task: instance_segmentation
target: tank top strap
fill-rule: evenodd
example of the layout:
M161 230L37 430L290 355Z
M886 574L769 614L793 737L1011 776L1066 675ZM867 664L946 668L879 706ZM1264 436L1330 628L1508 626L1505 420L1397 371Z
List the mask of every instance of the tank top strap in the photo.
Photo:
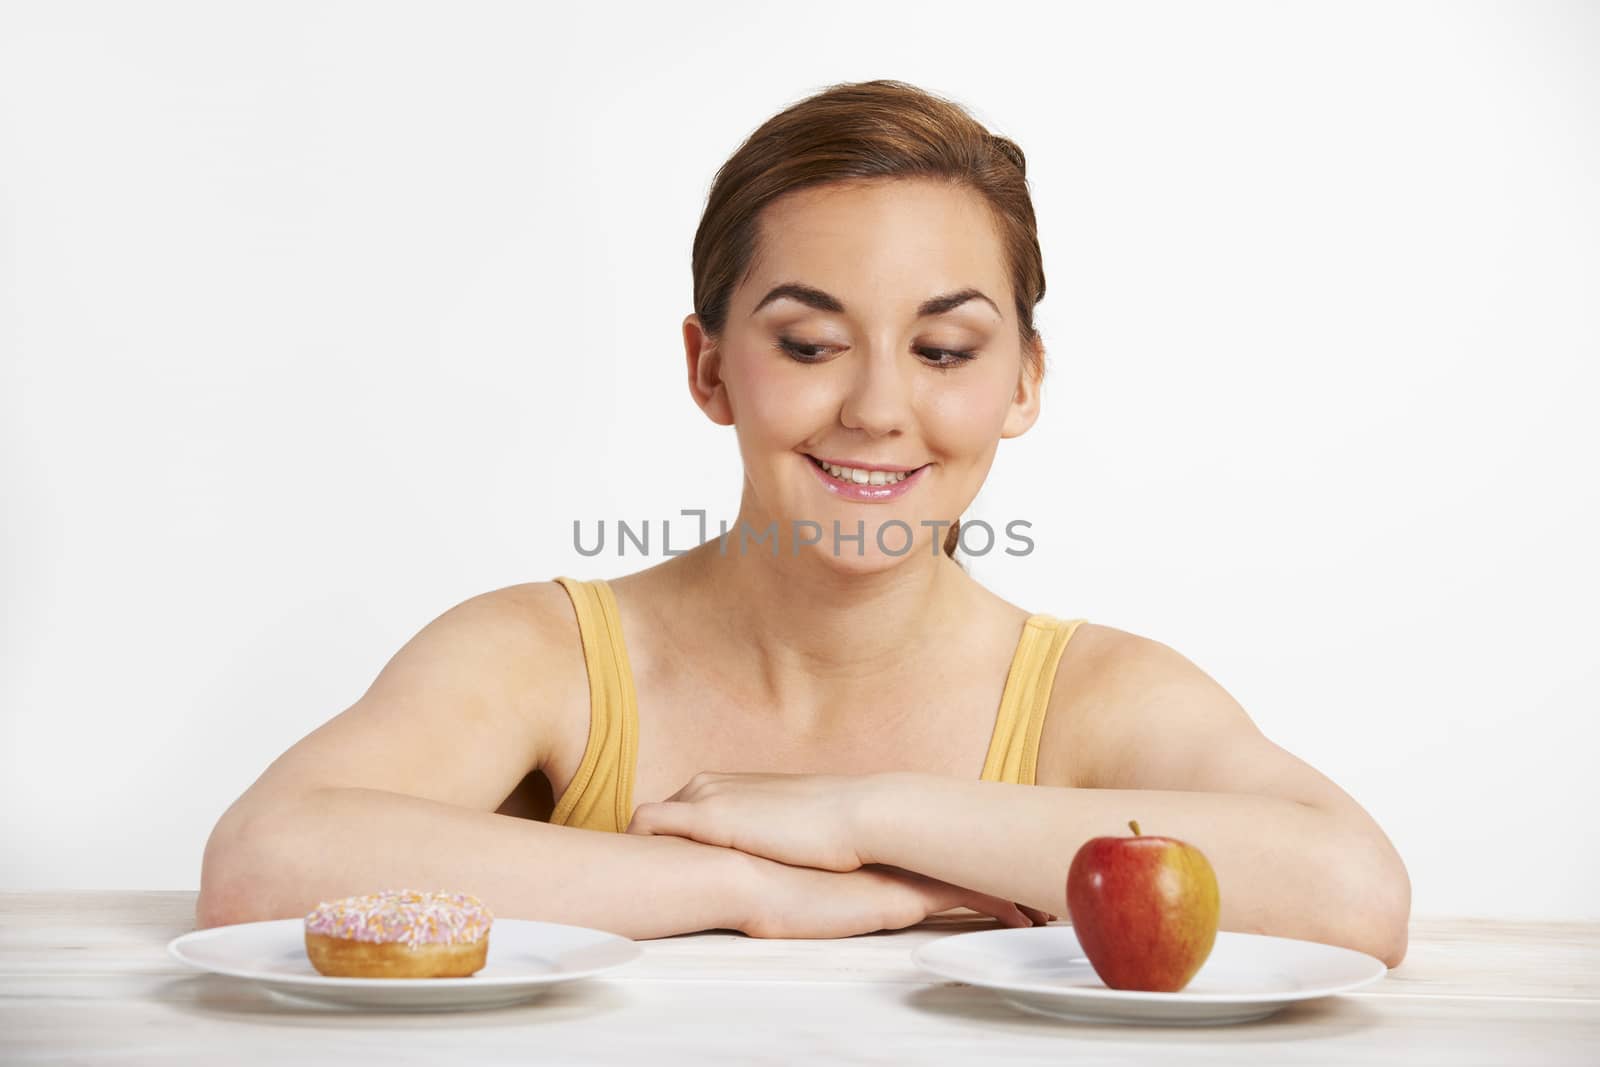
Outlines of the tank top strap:
M1065 620L1048 614L1033 614L1025 622L1008 671L981 780L1031 785L1035 783L1039 743L1060 659L1073 634L1084 619Z
M633 779L637 753L637 713L635 688L622 632L620 614L614 594L604 579L581 580L563 576L553 579L566 589L576 612L590 691L590 722L586 748L577 772L551 812L550 823L623 833L632 817Z

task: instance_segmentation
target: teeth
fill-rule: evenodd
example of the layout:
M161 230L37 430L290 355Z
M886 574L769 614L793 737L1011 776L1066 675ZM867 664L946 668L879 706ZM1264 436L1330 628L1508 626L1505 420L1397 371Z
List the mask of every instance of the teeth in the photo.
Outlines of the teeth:
M877 470L866 470L830 465L823 465L824 469L836 478L858 484L883 485L892 485L904 480L911 472L893 472Z

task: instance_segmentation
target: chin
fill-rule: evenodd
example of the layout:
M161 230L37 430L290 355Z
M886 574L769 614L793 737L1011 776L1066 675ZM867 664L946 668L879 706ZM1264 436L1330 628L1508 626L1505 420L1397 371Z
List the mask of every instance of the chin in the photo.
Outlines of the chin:
M867 575L888 571L898 567L913 564L918 552L926 553L930 550L927 545L913 545L910 551L897 556L878 551L872 544L860 555L856 555L854 542L845 543L837 555L832 552L831 535L825 535L823 542L806 549L835 570L847 574Z

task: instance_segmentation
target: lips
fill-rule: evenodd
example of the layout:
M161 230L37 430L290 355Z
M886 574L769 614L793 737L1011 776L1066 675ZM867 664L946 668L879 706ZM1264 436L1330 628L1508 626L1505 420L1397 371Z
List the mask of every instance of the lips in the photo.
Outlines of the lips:
M820 460L807 454L808 465L815 473L825 490L844 500L868 503L895 500L911 491L925 476L930 464L914 468L899 481L876 484L847 481L835 476L823 467Z
M810 454L805 454L825 468L830 467L837 467L869 471L881 471L889 473L909 473L920 468L915 466L907 466L884 463L877 463L830 457L822 457Z
M905 468L869 467L864 465L837 463L808 455L812 463L835 479L845 484L879 486L896 484L907 478L919 468Z

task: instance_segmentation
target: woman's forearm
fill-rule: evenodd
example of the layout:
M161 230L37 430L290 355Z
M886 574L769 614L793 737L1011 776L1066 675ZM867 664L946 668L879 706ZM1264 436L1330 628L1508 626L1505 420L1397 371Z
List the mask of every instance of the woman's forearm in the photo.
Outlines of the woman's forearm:
M1410 886L1398 857L1387 844L1326 812L1292 800L1252 794L1073 788L976 781L908 772L875 775L872 787L863 791L859 835L863 861L897 866L1067 917L1064 882L1073 857L1084 842L1095 836L1130 836L1129 820L1138 820L1142 834L1178 838L1203 851L1215 871L1219 885L1221 929L1306 939L1359 949L1396 967L1406 952Z
M241 815L230 812L207 843L197 915L199 926L304 916L322 901L394 888L464 891L478 896L497 917L528 919L599 928L637 940L710 929L737 929L743 900L736 896L744 880L739 853L677 837L617 834L548 824L380 790L329 787Z

